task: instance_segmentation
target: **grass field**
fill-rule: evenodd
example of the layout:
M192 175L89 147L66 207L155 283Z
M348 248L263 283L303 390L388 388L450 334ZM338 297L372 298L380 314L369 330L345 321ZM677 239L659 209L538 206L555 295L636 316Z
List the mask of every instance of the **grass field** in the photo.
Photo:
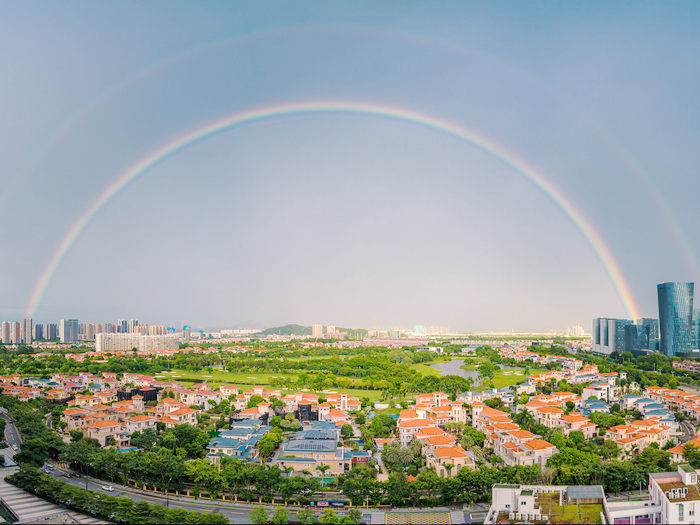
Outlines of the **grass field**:
M423 363L409 365L408 367L417 371L423 375L430 376L437 376L442 375L442 372L436 369L432 368L429 364Z
M284 377L296 381L298 377L292 374L274 374L251 372L245 372L239 373L217 370L210 373L204 370L194 371L176 369L169 373L166 371L158 375L164 378L171 378L178 381L184 381L201 382L206 381L212 383L222 382L236 384L263 385L269 385L274 378Z
M502 388L518 384L526 381L528 376L526 376L523 370L499 370L493 378L493 382L494 388ZM536 374L545 371L544 369L530 369L530 375ZM474 389L477 391L482 391L490 387L487 385L482 385Z
M297 380L297 376L288 374L233 373L226 371L213 371L210 375L205 371L190 371L177 369L169 373L164 372L156 377L159 379L166 380L171 379L178 382L187 383L206 382L216 388L223 383L245 386L253 386L258 385L263 386L270 385L272 380L279 377L288 378L292 378L293 382ZM375 390L351 389L330 388L327 390L342 391L359 398L367 397L372 401L377 401L381 396L381 391ZM295 393L299 389L287 389L284 384L280 387L284 394L291 393ZM309 390L310 392L322 395L320 392Z

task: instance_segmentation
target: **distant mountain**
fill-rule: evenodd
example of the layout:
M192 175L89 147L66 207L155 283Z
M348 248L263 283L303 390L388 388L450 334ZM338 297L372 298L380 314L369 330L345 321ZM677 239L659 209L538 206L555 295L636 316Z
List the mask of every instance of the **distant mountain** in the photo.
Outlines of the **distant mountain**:
M265 336L268 335L295 335L299 336L304 335L312 335L312 328L309 326L303 326L296 324L287 324L287 325L269 328L264 330L257 335Z
M257 334L261 336L272 335L308 336L312 334L312 328L309 326L304 326L296 324L287 324L287 325L269 328ZM349 338L360 339L366 336L368 330L362 329L351 329L339 327L336 327L339 332L347 332ZM325 327L324 325L324 335L325 333Z

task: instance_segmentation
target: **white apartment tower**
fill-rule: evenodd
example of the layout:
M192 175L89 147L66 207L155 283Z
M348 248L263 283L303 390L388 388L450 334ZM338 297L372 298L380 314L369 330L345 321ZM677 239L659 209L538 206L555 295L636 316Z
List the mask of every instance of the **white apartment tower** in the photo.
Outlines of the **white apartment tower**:
M2 343L6 345L11 343L10 328L10 322L5 321L3 322L2 323Z
M33 333L32 328L33 322L32 318L25 318L22 323L22 342L27 345L31 345L33 341L32 337Z
M21 331L21 325L19 322L13 321L10 328L10 335L11 343L15 345L20 344L22 339Z
M323 338L323 326L320 324L315 324L313 325L312 326L312 337L315 338Z

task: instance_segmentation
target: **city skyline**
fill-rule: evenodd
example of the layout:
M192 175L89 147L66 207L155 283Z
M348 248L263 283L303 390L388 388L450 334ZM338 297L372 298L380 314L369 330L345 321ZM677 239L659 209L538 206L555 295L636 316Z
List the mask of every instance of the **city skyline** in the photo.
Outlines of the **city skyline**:
M694 227L700 180L694 176L700 157L693 141L700 122L694 87L700 78L696 32L700 9L691 2L638 4L592 2L578 7L478 3L354 5L309 3L305 7L205 2L170 11L164 3L105 5L79 2L67 7L10 3L0 25L0 43L13 50L0 67L13 82L3 85L0 210L9 254L0 260L2 319L114 319L126 312L145 319L182 321L195 326L313 324L323 320L347 327L445 325L468 331L546 331L584 324L597 315L633 319L655 315L658 299L648 283L698 281L700 234Z

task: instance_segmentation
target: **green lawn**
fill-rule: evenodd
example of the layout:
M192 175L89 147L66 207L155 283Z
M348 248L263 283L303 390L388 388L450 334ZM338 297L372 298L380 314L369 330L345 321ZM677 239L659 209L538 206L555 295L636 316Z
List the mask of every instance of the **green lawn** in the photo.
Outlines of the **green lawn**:
M409 365L409 368L413 369L417 371L423 375L430 376L437 376L442 375L442 372L428 365L430 364L422 363L415 364Z
M502 388L525 382L529 376L525 375L524 370L499 370L494 377L493 382L494 388ZM530 369L530 376L547 370L543 369ZM483 385L474 389L477 391L482 391L488 389L489 385Z
M243 387L259 385L262 386L270 385L273 379L277 377L290 378L295 382L298 376L291 374L239 373L235 373L215 370L210 374L205 371L201 371L173 370L173 373L166 373L158 374L158 379L166 380L170 379L187 384L206 381L214 387L218 387L222 383L238 385ZM381 391L375 390L351 389L344 389L332 387L327 390L342 391L359 398L367 397L372 401L377 401L381 395ZM284 394L291 393L295 393L299 389L287 389L282 384L281 389ZM323 394L312 390L311 393Z
M171 378L176 381L184 381L218 383L246 384L253 385L269 385L273 379L281 377L290 379L295 381L299 378L293 374L284 374L248 372L237 373L219 370L215 370L209 374L206 370L195 371L181 370L177 369L169 373L165 372L158 374L158 378L165 380Z

